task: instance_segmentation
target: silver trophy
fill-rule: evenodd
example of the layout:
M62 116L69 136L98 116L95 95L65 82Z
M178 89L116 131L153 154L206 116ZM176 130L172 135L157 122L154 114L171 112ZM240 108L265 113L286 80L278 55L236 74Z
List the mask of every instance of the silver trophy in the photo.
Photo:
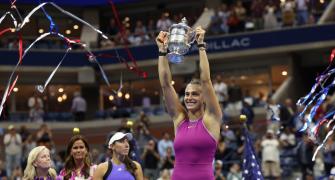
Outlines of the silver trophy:
M173 24L169 29L169 35L168 46L169 52L167 55L168 60L173 63L180 63L183 61L184 55L188 52L191 45L195 40L195 32L192 28L187 25L187 21L185 17L181 20L181 22L177 24Z

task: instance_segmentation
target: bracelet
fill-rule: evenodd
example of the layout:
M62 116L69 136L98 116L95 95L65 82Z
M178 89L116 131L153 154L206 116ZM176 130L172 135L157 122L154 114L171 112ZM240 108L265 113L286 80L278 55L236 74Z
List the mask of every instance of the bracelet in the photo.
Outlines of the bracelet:
M167 52L163 52L159 51L158 55L161 56L166 56L167 54Z
M206 48L206 43L200 43L202 44L197 44L198 49L199 48L204 47L202 48Z

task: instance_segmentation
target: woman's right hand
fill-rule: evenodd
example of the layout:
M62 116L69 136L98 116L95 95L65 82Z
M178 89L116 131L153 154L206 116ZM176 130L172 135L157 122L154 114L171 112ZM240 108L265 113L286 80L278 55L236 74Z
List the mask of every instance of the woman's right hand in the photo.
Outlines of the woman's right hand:
M156 43L158 47L160 52L167 52L168 42L168 32L162 31L160 31L160 32L156 38Z

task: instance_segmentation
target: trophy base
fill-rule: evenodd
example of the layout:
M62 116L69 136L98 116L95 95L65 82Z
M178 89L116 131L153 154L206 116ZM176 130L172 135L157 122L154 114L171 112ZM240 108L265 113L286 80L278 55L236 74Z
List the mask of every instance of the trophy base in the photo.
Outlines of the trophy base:
M184 58L183 56L175 53L169 53L167 54L167 58L171 63L178 64L179 64L183 62Z

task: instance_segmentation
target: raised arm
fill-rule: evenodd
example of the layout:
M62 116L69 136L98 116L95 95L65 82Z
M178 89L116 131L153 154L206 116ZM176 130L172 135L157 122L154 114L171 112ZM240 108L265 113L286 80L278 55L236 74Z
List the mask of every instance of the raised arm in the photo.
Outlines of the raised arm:
M206 107L205 111L205 115L208 115L214 118L209 118L215 120L220 123L221 123L222 116L222 112L214 89L211 81L210 74L210 69L205 47L204 46L204 39L205 31L201 27L197 27L196 30L197 41L199 49L200 69L200 79L202 87L202 91L205 98Z
M174 88L171 83L172 79L171 73L168 61L165 55L167 51L167 46L168 36L167 32L165 32L161 31L157 37L156 40L157 45L159 49L158 69L159 77L160 82L164 97L165 103L166 108L169 114L172 118L174 120L174 124L178 126L180 119L183 119L182 114L183 116L183 108L180 102L177 94Z

